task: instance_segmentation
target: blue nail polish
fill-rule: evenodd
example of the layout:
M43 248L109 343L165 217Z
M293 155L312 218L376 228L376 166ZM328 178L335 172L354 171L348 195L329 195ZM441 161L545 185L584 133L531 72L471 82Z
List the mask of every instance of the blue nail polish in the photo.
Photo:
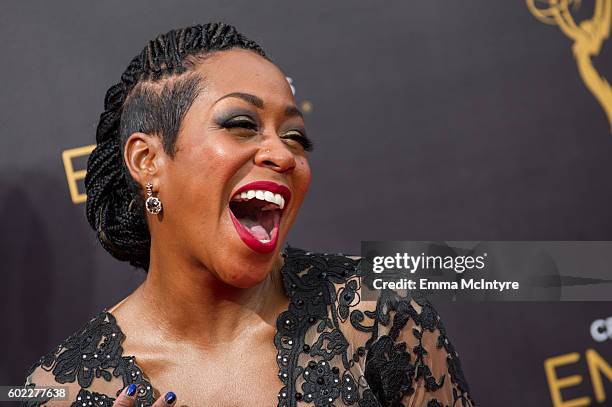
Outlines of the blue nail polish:
M128 387L127 391L127 395L131 397L132 396L136 393L137 387L137 385L135 384L130 384Z
M165 396L165 400L166 404L171 405L176 401L176 396L174 392L170 391Z

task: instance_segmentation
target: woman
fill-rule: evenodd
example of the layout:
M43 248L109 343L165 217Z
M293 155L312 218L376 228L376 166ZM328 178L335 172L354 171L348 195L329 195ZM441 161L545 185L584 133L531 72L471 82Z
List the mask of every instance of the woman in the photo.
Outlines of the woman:
M29 369L26 385L68 386L68 401L50 400L47 405L102 406L152 405L225 406L359 405L473 406L456 354L435 311L426 301L400 297L390 291L381 294L378 302L360 301L359 260L338 254L312 253L288 246L280 249L307 191L310 179L307 153L312 147L286 77L265 55L261 48L227 24L213 23L171 31L154 39L129 65L118 83L108 90L97 130L97 147L90 156L86 180L88 220L110 255L147 271L146 280L130 296L101 313Z

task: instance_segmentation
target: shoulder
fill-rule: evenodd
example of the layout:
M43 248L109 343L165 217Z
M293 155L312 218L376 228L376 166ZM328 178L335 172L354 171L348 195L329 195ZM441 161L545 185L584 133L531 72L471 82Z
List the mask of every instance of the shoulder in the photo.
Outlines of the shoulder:
M360 269L362 257L340 253L317 252L309 251L287 245L283 252L286 272L291 277L290 282L301 282L301 288L331 288L330 304L338 308L343 319L351 314L355 315L354 320L359 321L366 317L374 320L379 325L386 326L390 324L395 329L402 329L410 319L412 324L430 331L438 330L445 335L445 329L440 316L430 301L423 295L409 293L404 295L392 290L370 290L364 284L363 274ZM288 288L295 289L295 283Z
M76 402L84 402L96 406L111 406L114 400L126 383L130 383L130 377L141 377L141 372L135 364L133 357L123 355L122 343L125 337L112 314L104 310L91 318L80 328L31 365L26 371L25 386L30 387L52 386L66 388L67 396L63 401L51 400L43 405L54 406L75 405Z
M360 259L356 256L350 256L340 253L311 251L287 245L282 253L284 258L283 273L283 279L287 293L295 301L312 303L322 305L326 304L336 307L340 313L339 317L345 320L348 316L349 305L357 299L360 283L358 278Z
M38 369L52 373L55 381L59 383L69 383L77 381L80 386L85 388L89 387L95 377L111 378L104 371L106 367L115 366L121 357L122 351L121 343L124 337L112 314L104 311L94 316L79 329L72 334L33 364L28 370L28 375Z
M343 282L358 273L360 259L356 256L348 256L341 253L316 252L286 245L281 254L284 258L284 263L283 268L285 272L285 276L292 275L302 280L306 280L310 282L321 281Z

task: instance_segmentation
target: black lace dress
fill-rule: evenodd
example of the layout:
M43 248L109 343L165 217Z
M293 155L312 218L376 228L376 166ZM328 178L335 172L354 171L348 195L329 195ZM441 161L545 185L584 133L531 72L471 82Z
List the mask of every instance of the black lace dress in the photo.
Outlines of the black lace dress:
M359 261L340 254L312 253L287 245L283 252L285 262L281 271L287 295L291 299L288 309L278 316L274 344L277 350L278 376L278 406L421 406L425 407L456 406L474 406L457 354L446 334L444 326L434 308L424 299L403 297L391 291L382 291L377 301L363 301L360 297ZM137 363L137 357L123 354L122 343L125 337L112 314L105 310L93 318L82 328L29 368L25 385L67 385L71 406L112 406L114 399L126 385L134 383L140 386L136 406L150 406L159 394ZM21 405L42 405L38 402Z

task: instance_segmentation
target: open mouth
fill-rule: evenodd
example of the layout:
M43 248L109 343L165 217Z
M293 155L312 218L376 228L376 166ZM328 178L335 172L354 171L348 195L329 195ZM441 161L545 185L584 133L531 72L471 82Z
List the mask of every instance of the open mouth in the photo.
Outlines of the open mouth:
M256 181L243 186L234 194L229 204L231 218L239 236L246 245L257 252L270 252L276 247L282 214L291 195L289 189L282 185L267 181Z

